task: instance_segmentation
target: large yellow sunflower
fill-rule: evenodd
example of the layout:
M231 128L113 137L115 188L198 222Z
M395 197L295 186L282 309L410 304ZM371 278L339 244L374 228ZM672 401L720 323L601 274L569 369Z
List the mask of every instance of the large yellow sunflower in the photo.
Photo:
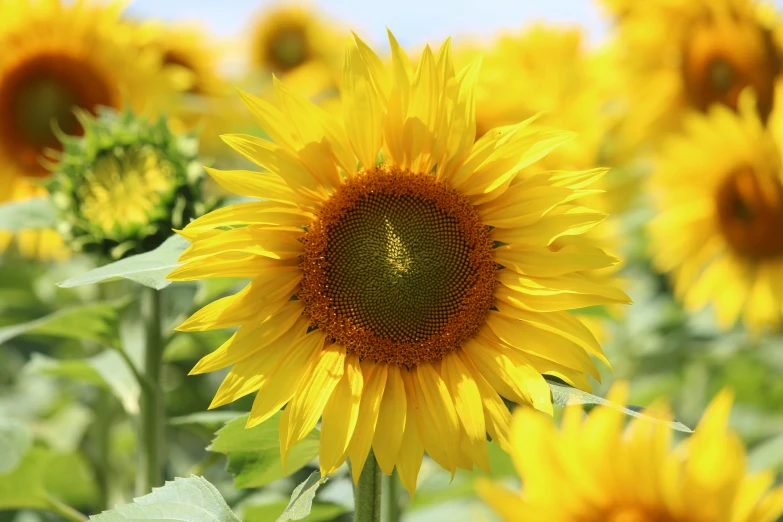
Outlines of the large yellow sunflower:
M741 440L727 425L733 397L725 390L713 400L692 436L672 450L672 431L663 420L667 419L666 408L660 405L651 410L662 414L659 420L635 419L624 429L624 413L612 407L598 406L586 418L580 406L567 406L561 429L557 430L550 419L530 410L520 410L514 417L511 440L514 463L522 479L522 492L513 492L485 480L478 483L479 494L507 522L774 522L783 512L783 487L771 488L775 477L772 471L751 475L747 473L745 453ZM610 394L610 400L622 404L627 397L626 385L617 385Z
M724 107L715 107L706 115L693 115L685 121L685 133L668 141L651 180L651 193L656 199L658 215L650 225L654 265L662 272L672 272L676 292L689 310L697 310L711 303L722 328L730 328L740 316L751 330L779 325L783 311L783 179L779 144L764 127L749 97L738 115Z
M178 78L175 71L160 67L161 57L150 50L139 51L130 35L130 27L120 21L121 7L117 2L106 4L81 1L64 3L60 0L4 0L0 5L0 91L0 201L19 200L46 194L35 182L49 173L39 161L45 149L59 149L60 145L53 129L53 123L67 134L79 134L81 130L72 110L76 106L93 112L100 105L119 108L127 98L135 110L153 112L164 106L177 86ZM59 244L56 233L25 232L29 239L22 239L22 245L44 243L37 251L42 254L50 253L52 257L61 257L67 252Z
M553 374L580 388L590 387L586 376L599 377L590 355L606 361L594 337L568 310L604 303L628 302L624 293L594 277L595 271L618 261L591 244L549 249L556 237L580 232L596 224L596 212L571 205L603 171L547 171L512 184L527 168L572 135L568 133L535 131L527 121L494 130L475 142L474 93L478 61L456 73L447 41L435 55L426 48L415 72L391 33L392 62L389 68L357 37L348 44L344 71L341 120L275 82L276 105L243 93L245 103L272 141L241 135L223 136L229 145L268 172L209 171L222 186L240 194L265 199L220 209L192 222L181 233L193 242L180 259L185 263L168 276L172 281L229 276L254 278L243 291L208 305L179 327L186 332L241 326L228 342L201 360L191 372L198 374L232 366L211 406L217 407L256 392L248 426L261 424L287 403L279 426L282 456L322 420L320 466L328 474L350 457L356 480L372 447L384 473L397 469L405 486L413 492L424 451L446 469L487 467L486 434L506 448L510 415L500 396L552 413L551 394L542 374Z
M614 43L620 61L618 65L628 72L629 122L624 132L630 140L640 143L679 127L681 118L687 110L705 111L714 103L736 109L740 92L746 87L753 86L759 100L757 108L762 120L766 120L773 107L775 79L780 71L778 55L773 36L771 20L754 0L652 0L641 2L604 0L617 17L617 37Z

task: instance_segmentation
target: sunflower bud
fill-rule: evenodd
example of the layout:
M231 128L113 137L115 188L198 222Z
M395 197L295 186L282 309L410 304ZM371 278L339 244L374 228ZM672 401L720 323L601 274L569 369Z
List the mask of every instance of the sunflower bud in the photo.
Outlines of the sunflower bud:
M77 110L76 115L84 131L83 137L75 137L57 133L63 147L62 153L50 153L58 162L52 166L55 174L47 187L60 214L58 231L73 250L116 259L155 249L170 235L172 228L180 228L209 209L202 198L201 185L203 170L197 160L198 141L195 135L174 136L164 118L152 122L127 111L122 113L103 107L95 117L85 111Z

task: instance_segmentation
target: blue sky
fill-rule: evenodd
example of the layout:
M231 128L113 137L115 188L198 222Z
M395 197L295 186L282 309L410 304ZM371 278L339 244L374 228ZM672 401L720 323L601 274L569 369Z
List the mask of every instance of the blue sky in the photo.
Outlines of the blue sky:
M309 4L315 6L328 17L339 21L377 43L385 40L385 27L389 26L402 45L410 46L428 42L438 42L448 36L489 36L500 30L518 28L536 20L545 20L556 23L580 24L585 27L592 41L599 41L606 27L594 0L362 0L310 0ZM217 36L225 38L241 38L254 11L277 2L270 0L136 0L131 2L130 11L137 15L170 21L199 22Z

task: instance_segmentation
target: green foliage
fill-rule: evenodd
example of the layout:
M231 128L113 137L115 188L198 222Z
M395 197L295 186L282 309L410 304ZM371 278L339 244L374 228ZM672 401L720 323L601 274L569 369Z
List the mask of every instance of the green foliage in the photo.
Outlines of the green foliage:
M94 269L79 276L57 283L61 288L68 288L116 280L121 278L130 280L145 286L160 290L172 283L165 279L166 275L179 265L177 261L180 255L190 244L187 240L178 235L174 235L165 240L161 245L151 251L126 258Z
M7 473L16 468L24 455L32 444L32 440L29 431L25 425L13 419L7 418L0 418L0 449L0 473Z
M239 520L229 507L217 489L204 478L195 476L187 478L178 478L162 487L154 489L152 493L135 499L133 503L119 506L89 519L95 522L147 521L158 521L163 520L187 522L239 522Z
M293 520L301 520L310 515L313 503L317 489L328 480L328 477L321 477L319 472L315 471L303 482L296 487L292 493L290 501L281 515L277 518L276 522L287 522Z
M245 508L243 519L246 522L267 522L275 520L278 515L288 509L290 501L281 501L260 505L253 505ZM345 507L334 503L323 503L313 502L310 506L309 514L305 515L307 522L328 522L343 514L349 512ZM295 517L288 520L300 520Z
M566 385L549 380L547 380L552 392L553 403L559 406L576 405L599 405L616 409L627 415L653 422L666 424L675 430L692 434L692 430L680 422L675 420L668 421L647 413L641 408L613 403L603 398Z
M317 431L313 431L302 441L290 450L287 461L287 467L284 472L280 452L278 425L281 413L279 412L262 424L245 430L248 414L230 421L216 433L216 437L207 449L211 451L226 454L228 458L227 470L234 475L234 484L236 488L250 488L263 486L299 470L318 455L319 439Z
M26 200L10 202L0 205L0 230L16 232L22 230L45 229L55 228L57 221L57 213L56 209L49 198L43 198L37 197Z

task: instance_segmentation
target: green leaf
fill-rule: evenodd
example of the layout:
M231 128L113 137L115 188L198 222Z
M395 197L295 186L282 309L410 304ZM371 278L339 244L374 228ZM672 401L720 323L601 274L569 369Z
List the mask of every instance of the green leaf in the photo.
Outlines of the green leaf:
M216 488L202 477L192 476L188 478L177 478L171 482L167 482L163 487L154 489L152 493L135 499L133 503L123 505L89 518L95 522L152 521L212 522L239 522L239 520L226 503Z
M61 288L68 288L114 280L121 278L128 279L143 285L159 290L168 286L172 283L165 279L166 275L181 264L177 261L182 252L191 244L185 238L176 235L169 238L155 250L133 256L96 268L81 275L58 283Z
M119 353L110 348L96 355L82 359L60 360L40 354L34 354L26 367L26 371L68 378L77 381L101 387L114 393L129 414L137 414L139 409L140 385L131 369Z
M316 491L320 486L328 480L328 476L321 477L319 471L314 471L307 479L296 487L292 493L290 501L281 515L277 518L276 522L287 522L291 520L300 520L310 515Z
M0 328L0 345L17 336L32 334L74 339L86 339L108 344L113 341L115 329L114 324L118 316L118 309L126 304L126 300L108 302L101 302L75 306L63 309L43 317L25 323L12 325Z
M215 427L220 426L237 418L243 415L243 413L229 410L214 410L212 411L203 411L176 417L169 419L169 423L176 426L191 425L200 425L208 427Z
M15 419L0 417L0 453L0 473L7 473L17 467L32 443L32 439L29 431L25 425Z
M675 430L692 434L692 430L677 420L666 421L651 415L645 414L644 409L634 406L619 405L597 396L555 381L547 379L549 385L552 393L554 405L565 406L571 404L594 405L598 405L610 407L617 409L625 414L652 422L664 424Z
M38 229L48 229L55 228L57 221L57 211L49 198L32 198L27 200L8 203L0 205L0 230L5 231L15 231Z
M244 415L229 422L217 432L216 437L208 448L208 451L226 454L228 458L227 470L235 476L234 484L236 488L250 488L263 486L287 475L283 471L280 451L278 426L281 413L280 411L260 425L249 429L244 429L249 415ZM290 450L287 462L287 474L293 473L300 469L317 456L319 448L319 433L315 430Z
M97 482L90 466L85 457L77 453L53 453L51 458L47 464L44 479L45 488L48 493L55 496L66 504L80 506L91 506L95 504L99 495Z
M261 505L252 505L245 507L243 515L244 522L267 522L271 521L287 508L290 502L285 500ZM349 511L346 507L333 503L312 503L311 509L307 518L307 522L328 522Z
M7 509L37 508L46 510L49 506L48 494L45 487L45 479L47 467L51 459L51 454L48 450L41 448L32 448L24 456L22 460L10 473L0 474L0 510Z

